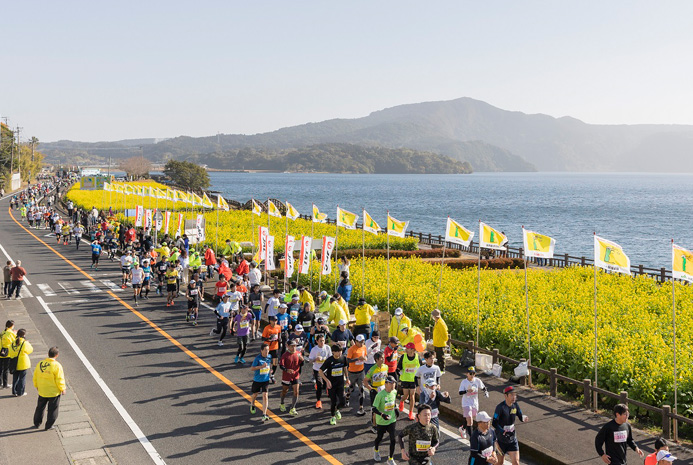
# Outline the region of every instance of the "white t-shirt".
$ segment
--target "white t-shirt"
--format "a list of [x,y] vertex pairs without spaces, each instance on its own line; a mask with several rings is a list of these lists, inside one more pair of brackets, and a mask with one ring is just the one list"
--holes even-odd
[[133,261],[133,257],[128,255],[124,255],[120,257],[121,268],[128,268],[132,265]]
[[375,364],[374,357],[375,353],[380,352],[381,342],[382,342],[379,338],[377,342],[375,342],[370,338],[365,343],[367,349],[367,353],[366,355],[367,359],[365,363],[368,364]]
[[[479,404],[478,401],[478,395],[485,387],[484,383],[480,379],[475,377],[471,382],[466,378],[460,383],[459,391],[464,391],[465,393],[462,397],[462,407],[472,407],[478,409]],[[465,392],[470,389],[470,388],[474,391],[470,393]]]
[[254,268],[249,271],[248,276],[249,283],[251,287],[256,284],[260,284],[261,278],[261,274],[259,269],[258,268]]
[[144,270],[141,268],[133,268],[131,272],[132,274],[132,284],[141,284],[143,281],[144,274]]
[[427,379],[432,379],[436,380],[442,376],[440,368],[435,364],[430,367],[428,367],[425,363],[419,367],[415,375],[415,376],[419,378],[421,391],[425,390],[424,389],[424,384]]
[[279,299],[274,297],[270,297],[268,300],[267,305],[267,312],[268,316],[276,316],[278,313],[278,308],[280,304],[281,303]]
[[227,292],[226,295],[230,297],[229,298],[228,303],[230,304],[230,308],[232,312],[234,312],[238,311],[240,302],[244,301],[243,300],[243,296],[240,292],[236,291],[232,292]]
[[[313,362],[313,370],[319,370],[326,359],[330,357],[332,354],[330,347],[325,343],[322,348],[316,345],[311,350],[309,355],[309,359]],[[320,361],[317,361],[319,357]]]

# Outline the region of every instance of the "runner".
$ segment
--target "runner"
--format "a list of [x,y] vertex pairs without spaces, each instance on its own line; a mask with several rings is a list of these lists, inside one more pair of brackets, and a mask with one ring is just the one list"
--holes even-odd
[[434,364],[435,359],[433,352],[426,351],[423,356],[424,358],[424,364],[420,366],[416,373],[415,379],[420,390],[423,390],[426,380],[433,379],[440,386],[440,379],[442,375],[442,371],[438,366]]
[[165,280],[165,276],[168,269],[168,264],[165,256],[161,253],[160,259],[156,266],[157,276],[158,280],[157,289],[157,293],[158,295],[162,293]]
[[128,250],[125,254],[121,256],[120,261],[122,277],[121,280],[122,281],[121,288],[124,289],[127,287],[127,283],[130,276],[131,267],[133,262],[132,251]]
[[310,333],[316,321],[315,313],[310,308],[309,304],[304,304],[302,311],[298,314],[298,322],[303,328],[306,333]]
[[466,419],[466,426],[463,425],[459,430],[462,438],[471,437],[474,417],[477,415],[479,407],[478,395],[481,390],[488,399],[489,394],[482,380],[475,377],[475,367],[471,366],[468,370],[466,377],[461,383],[459,389],[459,393],[462,397],[462,403],[463,415]]
[[395,409],[396,401],[396,379],[392,376],[388,376],[385,382],[385,389],[381,391],[377,394],[373,403],[373,411],[376,416],[377,431],[374,446],[374,459],[377,463],[381,460],[381,456],[379,452],[379,446],[386,432],[389,434],[390,440],[389,454],[388,458],[387,465],[395,465],[394,457],[396,438],[396,422],[399,412]]
[[140,266],[139,262],[135,262],[133,269],[131,271],[132,286],[133,290],[133,295],[135,306],[138,306],[138,297],[141,292],[142,283],[144,279],[144,272]]
[[406,353],[398,360],[398,370],[400,374],[400,380],[403,393],[399,405],[399,411],[402,412],[404,408],[404,403],[408,400],[410,405],[408,418],[413,421],[415,417],[413,409],[415,402],[415,395],[417,387],[416,378],[416,373],[421,365],[420,359],[414,344],[410,342],[406,346]]
[[629,410],[627,404],[617,404],[613,409],[614,418],[603,426],[598,433],[595,439],[595,447],[598,454],[605,463],[615,465],[627,465],[627,447],[629,447],[637,453],[641,458],[645,455],[638,447],[633,439],[632,430],[628,421],[629,415]]
[[[388,376],[388,366],[384,364],[384,357],[382,352],[378,352],[373,356],[375,363],[368,371],[365,376],[364,383],[364,387],[369,390],[371,406],[373,405],[378,392],[384,389],[385,381]],[[371,407],[371,431],[377,434],[375,413]]]
[[439,391],[440,387],[434,378],[428,378],[425,382],[425,386],[422,390],[419,399],[420,404],[427,405],[431,408],[431,423],[440,431],[439,422],[439,408],[441,402],[447,403],[451,403],[450,395],[447,391],[443,392]]
[[92,259],[92,263],[90,268],[94,269],[98,271],[98,265],[100,256],[102,253],[102,248],[100,244],[96,241],[95,241],[91,243]]
[[280,299],[280,293],[279,289],[274,288],[272,295],[268,300],[265,306],[265,311],[268,316],[276,316],[278,313],[279,306],[281,302]]
[[187,287],[186,291],[187,303],[187,307],[186,322],[192,321],[192,325],[195,326],[197,325],[197,319],[199,308],[199,295],[200,295],[197,281],[191,280]]
[[254,373],[251,391],[251,397],[250,414],[256,414],[255,402],[258,394],[262,392],[262,422],[269,420],[267,415],[268,403],[268,386],[270,382],[270,367],[273,358],[270,354],[270,345],[263,343],[261,347],[261,351],[260,355],[256,356],[251,365],[251,369]]
[[299,394],[299,378],[300,374],[299,369],[304,360],[302,355],[296,351],[296,342],[293,340],[287,342],[287,351],[281,357],[279,365],[283,372],[282,377],[282,389],[280,397],[280,411],[285,413],[286,409],[284,403],[284,399],[291,386],[293,395],[291,407],[289,411],[290,415],[294,416],[298,415],[296,408]]
[[295,294],[292,298],[291,302],[288,306],[288,310],[287,313],[289,317],[288,323],[291,328],[298,322],[298,316],[301,310],[301,305],[299,302],[299,296]]
[[388,374],[395,377],[397,376],[398,356],[399,339],[395,336],[396,337],[390,337],[388,344],[383,351],[385,364],[388,366]]
[[150,284],[152,273],[152,269],[150,265],[151,261],[148,259],[142,261],[142,269],[144,273],[144,277],[142,285],[142,289],[144,290],[144,294],[143,298],[148,300],[148,295],[150,291]]
[[366,415],[363,407],[364,399],[364,379],[365,375],[364,368],[364,364],[366,360],[366,355],[365,338],[363,334],[358,334],[355,339],[355,344],[347,350],[348,374],[350,385],[346,397],[346,406],[350,406],[350,396],[358,386],[359,392],[359,409],[356,414],[360,416]]
[[227,292],[228,288],[228,284],[226,276],[220,273],[219,280],[215,285],[215,294],[214,303],[215,305],[221,302],[223,295]]
[[347,329],[347,321],[343,319],[338,322],[338,328],[334,330],[332,334],[332,338],[333,342],[337,343],[344,350],[348,347],[349,343],[354,341],[355,339],[353,335],[349,329]]
[[253,312],[254,318],[250,331],[251,339],[255,339],[256,337],[260,337],[260,332],[259,332],[264,301],[264,294],[260,290],[260,285],[258,284],[251,287],[251,290],[249,294],[249,301]]
[[355,335],[363,334],[366,339],[370,338],[371,326],[371,319],[376,313],[374,309],[371,305],[367,304],[365,298],[359,298],[358,305],[354,310],[355,322],[354,331]]
[[311,337],[313,344],[315,344],[318,336],[322,335],[325,339],[326,344],[330,341],[330,334],[328,325],[325,324],[325,319],[321,317],[317,318],[316,323],[311,329]]
[[269,344],[270,355],[272,356],[272,367],[270,381],[273,385],[275,382],[274,376],[278,365],[279,355],[279,341],[281,329],[277,323],[277,316],[268,316],[269,323],[263,330],[262,339],[265,344]]
[[237,338],[238,350],[234,363],[246,364],[244,357],[247,349],[248,337],[254,322],[254,317],[252,313],[250,313],[247,305],[241,305],[239,313],[233,319],[233,325],[235,329],[235,333]]
[[378,330],[374,330],[371,334],[371,336],[365,343],[367,351],[367,359],[364,365],[364,369],[367,374],[370,369],[375,363],[374,359],[374,355],[379,352],[381,347],[381,343]]
[[[406,427],[396,436],[400,446],[403,460],[407,460],[410,465],[427,465],[431,464],[431,457],[435,455],[436,450],[440,443],[438,429],[431,422],[432,411],[430,405],[419,405],[417,408],[417,422]],[[409,436],[408,450],[405,449],[404,440],[405,436]]]
[[218,346],[223,346],[223,340],[226,335],[229,322],[229,318],[231,310],[231,305],[228,295],[224,295],[221,302],[216,306],[214,312],[217,316],[216,328],[212,329],[209,334],[211,336],[218,334],[219,335]]
[[528,421],[528,417],[523,414],[516,400],[516,394],[512,386],[509,386],[504,389],[505,400],[498,405],[495,410],[492,423],[496,433],[501,454],[498,461],[501,465],[504,461],[504,456],[508,455],[511,461],[512,465],[519,465],[520,459],[519,446],[515,431],[515,422],[516,418],[523,422]]
[[276,317],[278,325],[281,329],[280,338],[280,357],[286,350],[286,343],[288,339],[289,323],[289,316],[287,312],[287,308],[286,304],[280,304],[279,308],[279,312]]
[[344,392],[344,388],[345,382],[349,383],[346,372],[347,362],[346,358],[343,354],[342,347],[335,343],[331,348],[332,355],[323,363],[319,371],[320,377],[324,380],[327,387],[331,403],[330,410],[331,415],[330,424],[335,425],[342,416],[339,409],[345,405]]
[[470,455],[468,465],[480,465],[485,463],[498,464],[498,458],[494,449],[500,450],[497,440],[495,431],[490,427],[491,417],[485,411],[481,411],[476,414],[477,428],[470,436]]
[[81,224],[77,223],[74,227],[72,231],[73,235],[74,235],[76,247],[76,250],[79,250],[79,247],[84,230],[81,225]]
[[167,285],[167,306],[174,306],[174,300],[177,294],[177,282],[179,273],[176,267],[174,265],[173,267],[169,267],[165,274],[165,278]]
[[322,409],[322,404],[321,399],[323,390],[326,390],[326,384],[319,374],[319,372],[323,364],[332,354],[330,347],[325,344],[325,339],[324,335],[318,335],[315,341],[315,345],[311,350],[309,356],[309,360],[313,365],[314,385],[316,392],[316,402],[315,409]]

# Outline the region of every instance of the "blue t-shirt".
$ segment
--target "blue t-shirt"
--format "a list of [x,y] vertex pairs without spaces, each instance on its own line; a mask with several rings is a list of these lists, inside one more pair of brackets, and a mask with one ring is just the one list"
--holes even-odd
[[271,360],[272,356],[263,357],[262,355],[258,355],[254,360],[251,366],[252,367],[260,366],[263,361],[266,363],[265,367],[258,370],[254,371],[254,376],[253,380],[256,382],[268,382],[270,379],[271,364]]
[[277,322],[280,327],[283,331],[288,331],[289,321],[289,314],[287,313],[281,314],[283,313],[279,313],[275,316],[277,317]]
[[93,255],[97,255],[101,254],[102,249],[101,245],[97,244],[91,244],[92,252]]

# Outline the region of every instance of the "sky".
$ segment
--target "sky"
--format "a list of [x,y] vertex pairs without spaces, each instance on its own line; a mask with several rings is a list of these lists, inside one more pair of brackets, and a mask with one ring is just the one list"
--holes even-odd
[[471,97],[507,110],[575,117],[589,123],[610,124],[662,123],[693,124],[693,36],[690,32],[693,1],[463,1],[297,1],[159,1],[81,2],[67,1],[4,2],[0,9],[0,40],[4,45],[0,54],[0,115],[13,127],[22,126],[22,138],[34,136],[45,142],[64,139],[90,141],[265,132],[289,126],[335,118],[354,118],[400,104]]

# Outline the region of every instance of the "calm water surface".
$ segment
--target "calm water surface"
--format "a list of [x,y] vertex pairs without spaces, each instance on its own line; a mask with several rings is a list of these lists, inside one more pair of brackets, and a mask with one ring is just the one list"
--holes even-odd
[[264,200],[270,197],[289,201],[303,214],[309,214],[312,202],[334,219],[337,206],[360,214],[363,207],[382,225],[388,208],[394,218],[410,221],[410,230],[443,235],[447,215],[478,233],[478,219],[506,233],[512,246],[522,246],[521,226],[554,237],[556,241],[556,252],[591,257],[593,253],[593,232],[621,244],[633,263],[653,267],[671,267],[670,239],[682,246],[693,249],[693,175],[613,173],[477,173],[470,175],[375,175],[252,173],[233,173],[211,172],[212,189],[220,191],[228,198],[244,202],[251,198]]

